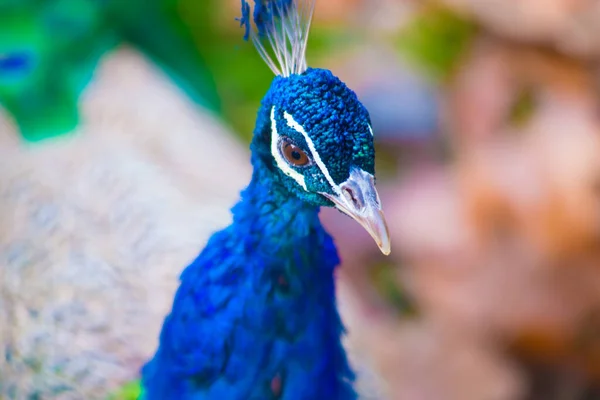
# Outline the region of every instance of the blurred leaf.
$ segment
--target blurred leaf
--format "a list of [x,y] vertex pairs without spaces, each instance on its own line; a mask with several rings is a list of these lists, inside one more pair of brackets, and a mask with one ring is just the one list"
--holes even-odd
[[395,270],[397,266],[393,264],[385,263],[381,263],[374,266],[370,269],[372,281],[375,288],[382,297],[398,312],[401,317],[413,316],[417,314],[417,311],[415,305],[404,290],[399,284]]
[[521,127],[527,123],[533,115],[536,107],[535,96],[533,89],[527,87],[521,89],[514,102],[509,113],[509,121],[513,126]]
[[342,26],[334,25],[319,25],[313,24],[308,41],[307,52],[307,57],[310,66],[312,64],[311,60],[318,60],[322,58],[329,58],[336,53],[341,53],[346,49],[353,46],[365,40],[366,36],[359,31]]
[[113,394],[109,396],[108,400],[138,400],[142,393],[140,382],[136,380],[128,383],[123,386]]
[[400,50],[431,73],[438,79],[445,79],[454,72],[464,52],[468,49],[473,37],[478,32],[475,24],[467,19],[443,7],[436,5],[432,5],[424,8],[408,25],[401,34],[398,43]]
[[123,39],[132,43],[141,50],[166,72],[191,99],[200,105],[214,112],[220,112],[220,103],[215,87],[212,75],[207,68],[205,61],[199,52],[190,27],[186,25],[180,14],[180,0],[159,0],[155,1],[139,0],[131,0],[125,1],[113,0],[107,2],[107,18],[113,26],[117,27],[120,35]]
[[376,154],[375,165],[377,173],[377,178],[382,180],[395,178],[397,175],[400,162],[397,148],[390,146],[386,143],[375,141],[375,152]]

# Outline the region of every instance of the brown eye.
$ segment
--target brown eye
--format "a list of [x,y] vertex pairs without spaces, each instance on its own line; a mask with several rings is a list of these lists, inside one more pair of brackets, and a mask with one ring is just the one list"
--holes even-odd
[[301,149],[292,143],[284,140],[281,143],[281,152],[287,161],[291,164],[295,166],[304,166],[309,163],[309,159],[306,153]]

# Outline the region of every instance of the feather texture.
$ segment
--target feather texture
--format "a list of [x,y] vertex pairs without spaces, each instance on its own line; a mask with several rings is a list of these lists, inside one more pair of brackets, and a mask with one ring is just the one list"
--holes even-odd
[[242,0],[242,16],[239,20],[242,27],[245,27],[245,40],[251,39],[263,59],[275,75],[287,77],[293,74],[300,74],[307,70],[306,52],[307,44],[311,23],[315,8],[316,0],[255,0],[253,13],[247,0]]

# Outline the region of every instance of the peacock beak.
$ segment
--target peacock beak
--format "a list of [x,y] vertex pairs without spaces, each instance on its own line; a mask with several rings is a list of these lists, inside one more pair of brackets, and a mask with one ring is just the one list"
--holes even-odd
[[357,168],[352,168],[349,179],[338,186],[337,194],[320,193],[334,203],[339,210],[356,220],[374,239],[383,254],[389,255],[391,251],[391,243],[388,229],[382,209],[380,200],[376,189],[373,175]]

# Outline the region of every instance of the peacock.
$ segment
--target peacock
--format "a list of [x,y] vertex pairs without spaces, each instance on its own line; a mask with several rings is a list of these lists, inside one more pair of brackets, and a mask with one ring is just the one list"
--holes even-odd
[[242,191],[239,203],[232,208],[233,220],[231,225],[213,235],[195,260],[183,271],[170,313],[165,317],[155,355],[142,368],[143,399],[148,400],[185,399],[357,399],[353,384],[355,377],[341,342],[344,330],[336,305],[334,272],[340,261],[333,240],[321,224],[318,216],[320,207],[335,207],[355,220],[368,231],[384,254],[390,254],[390,238],[375,184],[373,133],[368,112],[351,90],[329,70],[307,67],[306,56],[307,40],[316,0],[255,0],[254,7],[242,0],[241,26],[245,28],[245,40],[251,40],[266,63],[276,76],[261,103],[250,148],[253,172],[250,184]]

